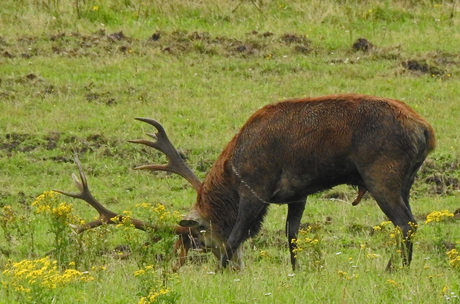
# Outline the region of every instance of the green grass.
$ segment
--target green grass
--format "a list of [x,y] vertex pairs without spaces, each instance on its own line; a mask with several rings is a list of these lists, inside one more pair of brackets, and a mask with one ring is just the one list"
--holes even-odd
[[[4,285],[0,290],[0,303],[137,303],[152,290],[165,293],[156,297],[156,302],[183,303],[362,303],[412,302],[417,303],[458,303],[460,294],[459,269],[451,266],[446,251],[460,248],[458,217],[435,223],[425,223],[426,216],[433,211],[448,210],[452,213],[459,208],[460,142],[458,134],[460,59],[458,51],[459,5],[454,1],[235,1],[81,1],[20,1],[4,0],[0,13],[0,219],[0,280],[6,284],[18,279],[5,273],[11,262],[50,256],[58,261],[60,271],[70,268],[88,272],[95,280],[88,282],[76,281],[53,289],[38,287],[28,293]],[[272,206],[260,235],[244,244],[246,269],[240,272],[215,272],[216,262],[212,256],[198,254],[175,275],[169,269],[171,253],[160,243],[144,247],[151,235],[126,227],[102,227],[77,236],[66,226],[48,216],[37,214],[31,205],[40,194],[51,189],[73,190],[70,174],[77,171],[72,152],[77,151],[96,197],[117,212],[132,210],[134,217],[155,221],[154,215],[138,208],[136,204],[161,202],[170,210],[185,214],[195,200],[195,193],[182,178],[161,173],[149,174],[132,170],[137,165],[165,161],[161,154],[127,143],[153,130],[134,117],[151,117],[161,121],[175,145],[186,154],[190,165],[201,179],[225,145],[254,111],[266,104],[291,97],[314,96],[351,92],[402,99],[429,121],[437,133],[438,147],[422,168],[412,192],[412,208],[420,226],[415,239],[414,261],[410,268],[387,273],[383,269],[396,248],[391,243],[389,226],[379,233],[370,232],[387,219],[370,197],[355,207],[350,206],[357,190],[344,186],[310,197],[302,222],[318,227],[312,236],[320,238],[317,247],[307,246],[299,253],[300,269],[293,274],[290,268],[283,228],[286,215],[286,206]],[[73,204],[72,213],[90,221],[96,213],[83,203],[62,197],[57,200]],[[359,38],[365,38],[375,46],[368,51],[353,51],[352,44]],[[132,251],[128,259],[119,259],[113,249],[120,245],[129,245]],[[142,276],[133,274],[149,265],[156,265]],[[416,62],[409,70],[407,61]]]

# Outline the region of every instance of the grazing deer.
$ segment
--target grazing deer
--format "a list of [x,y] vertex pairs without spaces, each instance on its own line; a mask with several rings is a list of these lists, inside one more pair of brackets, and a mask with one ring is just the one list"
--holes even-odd
[[[202,182],[191,171],[169,140],[162,126],[152,119],[136,118],[155,127],[159,131],[154,135],[148,134],[157,141],[139,139],[130,142],[147,145],[164,153],[168,159],[168,165],[147,165],[135,168],[146,170],[162,170],[178,173],[189,181],[197,192],[197,200],[190,213],[182,219],[175,231],[181,236],[174,248],[179,252],[179,268],[185,261],[188,250],[194,246],[210,251],[219,259],[222,268],[230,264],[237,268],[241,267],[241,244],[248,238],[257,234],[270,204],[288,204],[286,227],[292,267],[296,265],[295,242],[308,195],[342,184],[357,185],[359,193],[352,205],[357,205],[366,191],[370,192],[383,212],[403,232],[402,255],[404,264],[408,266],[412,257],[412,246],[411,235],[415,232],[416,224],[409,205],[409,193],[417,172],[427,156],[435,147],[436,143],[433,128],[426,121],[401,101],[364,95],[350,94],[288,100],[266,106],[255,112],[227,145]],[[74,194],[58,191],[85,200],[98,210],[100,218],[79,228],[79,232],[111,221],[112,217],[121,216],[106,209],[94,199],[90,193],[80,165],[77,158],[82,182],[76,182],[82,193]],[[133,218],[132,223],[137,229],[156,228]]]

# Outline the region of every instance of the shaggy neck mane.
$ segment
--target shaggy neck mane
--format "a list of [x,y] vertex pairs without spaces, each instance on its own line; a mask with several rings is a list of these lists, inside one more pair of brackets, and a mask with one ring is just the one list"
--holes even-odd
[[206,220],[210,221],[215,230],[218,225],[220,235],[221,234],[224,238],[229,236],[237,219],[239,202],[238,187],[240,181],[234,176],[230,163],[237,135],[229,143],[212,167],[208,173],[199,192],[196,207],[198,211]]

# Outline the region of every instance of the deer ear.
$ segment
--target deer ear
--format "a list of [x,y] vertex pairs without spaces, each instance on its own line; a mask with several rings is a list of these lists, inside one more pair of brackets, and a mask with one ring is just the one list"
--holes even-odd
[[189,227],[187,228],[199,226],[203,219],[197,210],[193,209],[192,211],[179,222],[179,225],[183,227]]

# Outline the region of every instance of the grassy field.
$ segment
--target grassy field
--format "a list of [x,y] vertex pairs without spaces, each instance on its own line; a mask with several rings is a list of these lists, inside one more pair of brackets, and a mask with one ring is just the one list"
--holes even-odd
[[[204,1],[76,0],[2,0],[0,12],[0,214],[0,303],[390,303],[460,303],[460,191],[460,143],[458,125],[460,114],[460,6],[456,0],[321,1],[219,0]],[[357,190],[344,185],[310,197],[304,216],[299,255],[300,269],[292,273],[283,229],[286,216],[286,206],[272,206],[259,236],[244,243],[246,268],[242,272],[217,271],[214,257],[198,253],[177,273],[171,272],[170,245],[174,239],[168,230],[159,232],[163,240],[154,243],[155,233],[139,231],[125,224],[105,226],[77,235],[67,224],[91,221],[97,213],[84,203],[48,191],[55,189],[74,191],[70,175],[77,170],[72,155],[78,153],[94,195],[112,210],[166,226],[177,222],[177,213],[184,215],[195,201],[195,191],[180,177],[159,173],[150,174],[132,170],[137,165],[166,161],[160,153],[126,142],[154,131],[134,117],[150,117],[162,122],[172,142],[183,152],[197,175],[202,179],[222,149],[253,112],[266,104],[291,97],[316,96],[340,93],[361,93],[399,99],[410,105],[435,127],[439,146],[422,167],[412,192],[412,209],[419,223],[412,267],[388,273],[383,270],[391,256],[396,256],[398,235],[370,196],[355,207],[351,206]]]

